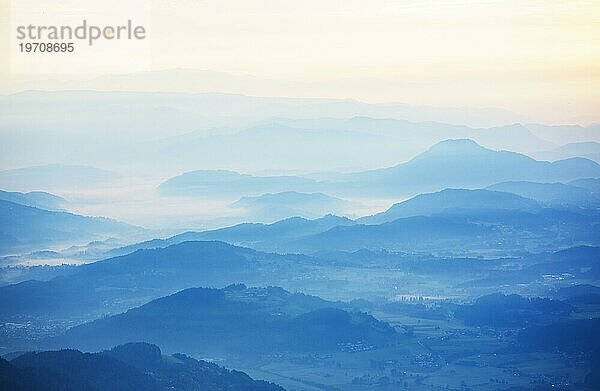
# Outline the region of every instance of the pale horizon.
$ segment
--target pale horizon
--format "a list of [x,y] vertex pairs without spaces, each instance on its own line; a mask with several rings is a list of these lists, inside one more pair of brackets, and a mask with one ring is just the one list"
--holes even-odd
[[[215,84],[210,91],[258,96],[339,98],[374,103],[398,102],[414,106],[496,108],[509,110],[538,122],[549,124],[587,124],[600,122],[600,29],[597,21],[600,16],[600,4],[583,1],[488,2],[475,4],[453,1],[387,3],[383,1],[369,2],[307,2],[292,4],[270,1],[251,4],[243,2],[171,2],[156,0],[109,7],[103,3],[102,23],[119,23],[128,18],[146,25],[148,38],[134,48],[149,56],[126,56],[131,46],[115,49],[98,42],[93,50],[86,48],[84,62],[75,57],[41,63],[31,56],[19,59],[13,42],[4,45],[5,58],[11,58],[0,77],[0,94],[16,92],[49,79],[76,86],[83,78],[178,69],[206,70],[268,81],[261,88],[242,86],[236,91],[232,86]],[[14,35],[14,25],[34,20],[49,24],[63,22],[75,23],[99,8],[92,2],[61,2],[62,15],[54,15],[52,3],[32,0],[11,3],[5,0],[3,9],[11,9],[2,29]]]

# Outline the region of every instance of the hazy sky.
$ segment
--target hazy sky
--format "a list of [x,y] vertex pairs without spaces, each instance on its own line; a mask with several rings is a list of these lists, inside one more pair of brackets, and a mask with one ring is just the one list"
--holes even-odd
[[[420,105],[502,107],[545,122],[600,122],[600,1],[459,1],[313,0],[293,1],[271,0],[217,1],[175,0],[134,1],[14,0],[0,0],[4,39],[2,50],[2,93],[18,90],[23,80],[52,79],[75,80],[99,74],[120,73],[177,68],[193,68],[249,75],[285,82],[285,88],[274,91],[265,86],[264,95],[348,97],[371,102],[391,101]],[[129,19],[146,26],[146,41],[120,45],[102,42],[91,48],[82,47],[72,56],[19,54],[14,32],[16,25],[26,23],[75,24],[84,17],[99,24],[119,24]]]

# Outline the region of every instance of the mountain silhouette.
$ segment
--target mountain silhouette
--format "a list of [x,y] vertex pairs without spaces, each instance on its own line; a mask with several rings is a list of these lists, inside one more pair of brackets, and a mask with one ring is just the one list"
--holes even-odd
[[0,190],[0,200],[7,201],[27,206],[56,211],[61,209],[67,202],[64,198],[47,192],[36,191],[24,193],[20,192],[9,192]]
[[289,262],[311,261],[307,257],[297,256],[287,256],[265,253],[216,241],[189,241],[162,248],[138,250],[129,254],[79,266],[67,275],[54,278],[48,281],[26,281],[16,284],[0,287],[0,295],[5,299],[0,302],[0,314],[5,315],[32,314],[43,316],[55,316],[78,315],[92,318],[103,313],[115,313],[158,297],[192,286],[222,286],[241,281],[258,281],[263,277],[272,279],[273,274],[263,275],[260,270],[266,265],[270,265],[267,272],[277,274],[278,267],[285,270]]
[[386,211],[356,220],[360,223],[373,224],[379,224],[396,220],[400,218],[423,215],[429,215],[441,213],[448,210],[465,209],[503,209],[527,211],[535,211],[542,208],[536,201],[513,194],[500,191],[494,191],[479,189],[472,190],[462,189],[446,189],[439,192],[423,194],[418,195],[406,201],[395,204]]
[[248,221],[268,222],[273,222],[290,217],[295,216],[313,219],[329,214],[343,213],[351,205],[347,201],[321,193],[302,193],[291,191],[276,193],[267,193],[254,197],[247,196],[241,198],[230,206],[245,211],[244,216]]
[[384,194],[400,196],[441,190],[445,188],[482,188],[499,182],[512,181],[557,182],[600,176],[600,164],[584,158],[572,158],[553,162],[537,161],[523,154],[505,151],[494,151],[483,147],[471,140],[465,139],[441,141],[411,160],[393,167],[340,175],[332,179],[340,187],[346,186],[358,192],[375,196]]
[[492,190],[506,192],[537,200],[547,205],[564,206],[569,206],[591,208],[598,206],[600,203],[600,194],[594,194],[586,188],[557,182],[553,183],[540,183],[524,181],[515,181],[511,182],[504,182],[492,185],[486,188]]
[[209,196],[262,194],[266,191],[302,191],[309,190],[314,187],[315,181],[307,178],[303,178],[295,176],[256,176],[223,170],[199,170],[184,173],[180,175],[169,179],[165,181],[158,186],[158,190],[162,195],[181,196]]
[[238,283],[222,289],[192,288],[155,300],[121,314],[101,319],[72,328],[62,337],[58,337],[56,343],[83,348],[100,348],[132,340],[142,340],[157,344],[171,350],[183,351],[192,354],[243,354],[253,356],[260,353],[282,351],[340,351],[345,343],[366,346],[383,346],[393,341],[397,334],[392,327],[364,313],[350,312],[340,308],[340,304],[326,301],[317,297],[291,293],[278,287],[250,288]]
[[7,201],[0,200],[0,254],[18,250],[39,249],[39,246],[45,246],[63,243],[70,243],[94,240],[116,234],[140,232],[140,228],[106,218],[82,216],[66,212],[50,211]]
[[244,223],[228,227],[206,231],[190,231],[165,239],[157,239],[115,249],[109,252],[108,256],[123,255],[141,249],[159,248],[188,241],[199,241],[214,240],[226,242],[241,246],[246,246],[258,249],[271,249],[268,251],[274,251],[279,248],[278,244],[298,239],[304,236],[311,235],[326,231],[337,226],[346,226],[356,224],[352,219],[331,215],[327,215],[317,219],[308,219],[300,217],[287,218],[270,224],[256,223]]

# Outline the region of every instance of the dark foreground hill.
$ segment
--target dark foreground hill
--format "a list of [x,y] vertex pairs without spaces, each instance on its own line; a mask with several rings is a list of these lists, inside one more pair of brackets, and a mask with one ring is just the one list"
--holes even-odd
[[529,298],[514,294],[506,295],[497,293],[480,297],[473,304],[460,306],[455,312],[455,317],[464,321],[466,325],[473,326],[504,327],[523,327],[527,325],[546,323],[567,317],[573,309],[571,306],[561,301],[544,298]]
[[532,326],[520,331],[518,335],[518,340],[521,345],[530,350],[548,351],[558,350],[563,351],[569,351],[600,352],[600,318],[593,318],[591,319],[575,319],[556,322],[548,325]]
[[168,390],[189,391],[196,390],[213,391],[230,390],[271,391],[283,389],[275,384],[254,380],[244,373],[226,369],[205,361],[199,361],[182,354],[163,356],[160,349],[156,346],[145,343],[129,343],[98,353],[83,353],[77,350],[67,350],[36,352],[26,353],[9,362],[0,358],[0,389],[18,391],[58,391],[75,390],[98,391],[157,391]]
[[231,354],[254,355],[286,351],[336,351],[352,345],[368,347],[383,346],[395,341],[396,331],[386,323],[379,321],[367,314],[342,310],[340,303],[328,302],[317,297],[291,293],[277,287],[261,288],[248,288],[243,285],[233,285],[222,289],[192,288],[150,302],[121,314],[101,319],[75,327],[53,341],[58,346],[67,346],[85,349],[99,349],[128,341],[141,340],[158,344],[169,350],[198,354],[224,355]]

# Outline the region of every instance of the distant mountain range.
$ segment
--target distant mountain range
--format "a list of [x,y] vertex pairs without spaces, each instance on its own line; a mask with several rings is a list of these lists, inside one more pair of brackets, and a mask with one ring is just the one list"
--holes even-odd
[[515,181],[553,182],[600,176],[600,164],[584,158],[574,158],[553,162],[537,161],[525,155],[506,151],[494,151],[483,147],[471,140],[459,139],[440,142],[409,161],[392,167],[352,173],[335,173],[318,175],[318,181],[297,176],[268,176],[260,177],[240,174],[227,171],[197,171],[183,174],[163,182],[158,188],[161,193],[168,195],[191,195],[216,196],[226,194],[261,194],[265,191],[319,191],[329,194],[351,194],[379,198],[409,196],[424,192],[438,191],[447,188],[479,188],[492,185],[499,182]]
[[[386,211],[354,220],[332,216],[311,220],[300,218],[289,218],[270,224],[242,224],[214,230],[184,233],[170,238],[144,242],[114,250],[106,255],[119,255],[139,249],[163,247],[189,240],[219,240],[264,251],[313,253],[323,250],[357,251],[363,249],[386,249],[404,251],[410,246],[424,248],[439,247],[441,242],[448,249],[462,242],[463,249],[479,246],[483,248],[496,246],[500,243],[517,248],[540,240],[548,244],[570,246],[581,244],[598,244],[600,237],[594,234],[594,224],[599,218],[596,210],[598,195],[581,187],[557,183],[503,182],[492,186],[488,189],[445,189],[439,192],[420,194],[408,200],[395,204]],[[595,179],[586,179],[576,183],[595,186]],[[569,227],[571,236],[564,236],[559,234]]]
[[51,391],[74,390],[102,391],[106,390],[123,391],[159,391],[163,390],[186,391],[204,390],[209,391],[282,391],[282,388],[272,383],[254,380],[242,372],[226,369],[212,363],[196,360],[183,354],[164,355],[157,346],[145,343],[128,343],[97,353],[83,353],[77,350],[42,351],[25,353],[9,361],[0,358],[0,389],[16,391]]
[[271,224],[253,223],[246,223],[214,230],[196,232],[190,231],[165,239],[156,239],[112,250],[107,254],[113,256],[127,254],[139,249],[146,249],[159,248],[188,241],[201,240],[219,240],[242,246],[247,246],[255,248],[268,248],[272,251],[278,250],[285,251],[285,243],[299,239],[305,236],[317,234],[339,226],[345,226],[357,224],[352,220],[347,218],[332,215],[328,215],[321,218],[311,220],[299,217],[287,218]]
[[523,152],[538,151],[556,146],[535,135],[524,126],[518,124],[489,129],[478,129],[435,122],[411,122],[403,120],[355,117],[349,118],[286,119],[282,118],[269,119],[238,129],[197,130],[189,133],[164,139],[154,148],[157,156],[177,167],[231,167],[231,162],[227,157],[236,155],[236,162],[249,167],[269,167],[276,161],[279,168],[311,170],[331,170],[337,167],[354,167],[373,168],[389,166],[409,159],[435,143],[448,139],[469,138],[489,148]]
[[249,196],[243,197],[230,206],[240,209],[244,211],[243,216],[250,222],[265,222],[269,223],[284,219],[291,216],[295,216],[313,219],[321,217],[328,214],[342,214],[351,212],[351,203],[336,197],[329,196],[322,193],[302,193],[291,191],[276,193],[268,193],[254,197]]
[[439,192],[418,195],[406,201],[395,204],[386,211],[374,215],[361,218],[356,221],[360,223],[371,224],[379,224],[396,220],[402,218],[417,216],[426,216],[454,210],[501,209],[510,210],[529,211],[534,212],[542,208],[536,201],[513,194],[507,192],[478,189],[473,190],[459,189],[446,189]]
[[[417,249],[424,251],[436,251],[442,247],[445,251],[467,251],[474,249],[494,248],[494,251],[509,252],[541,245],[570,246],[585,244],[595,245],[600,244],[600,239],[593,228],[600,217],[592,210],[567,210],[543,207],[535,201],[507,193],[496,196],[495,192],[488,191],[474,192],[479,196],[491,193],[493,198],[479,198],[479,204],[467,205],[472,194],[463,190],[466,196],[463,200],[456,196],[454,208],[435,202],[435,197],[424,197],[423,202],[417,198],[405,207],[400,204],[381,214],[364,218],[359,222],[332,216],[314,220],[292,218],[271,224],[243,224],[215,230],[185,233],[168,238],[144,242],[110,251],[107,255],[123,254],[142,248],[160,248],[190,240],[219,240],[268,252],[300,253],[310,255],[325,251],[337,251],[380,250],[405,251]],[[512,205],[493,204],[494,200],[498,201],[503,198],[513,201]],[[565,230],[569,230],[570,236],[561,235]],[[431,201],[430,211],[424,208]]]
[[588,126],[572,125],[547,125],[531,123],[524,125],[534,134],[558,146],[574,143],[600,142],[598,130],[600,129],[600,124],[592,124]]
[[548,160],[552,161],[557,160],[574,157],[583,157],[600,163],[600,142],[592,141],[588,141],[586,142],[579,142],[566,144],[557,148],[545,151],[536,152],[532,154],[535,158],[543,160]]
[[9,192],[0,190],[0,200],[7,201],[27,206],[56,211],[62,210],[67,203],[67,200],[59,196],[45,192],[36,191],[24,193],[18,192]]
[[396,161],[399,153],[414,155],[431,145],[446,139],[469,138],[491,149],[504,149],[522,152],[537,151],[555,146],[555,144],[545,140],[542,134],[532,132],[527,126],[517,122],[488,128],[480,128],[446,123],[429,118],[422,121],[413,121],[405,119],[381,118],[374,118],[362,116],[355,116],[351,118],[314,118],[306,119],[274,118],[262,122],[259,126],[270,126],[275,129],[279,126],[313,133],[326,131],[333,132],[346,132],[348,136],[358,134],[377,136],[386,142],[379,145],[380,153],[387,151],[391,153],[393,148],[397,150]]
[[[169,148],[168,138],[199,130],[231,128],[242,129],[271,117],[308,118],[334,117],[346,118],[358,115],[376,118],[396,118],[417,121],[455,118],[461,120],[476,118],[475,112],[470,108],[467,114],[461,109],[413,108],[405,105],[375,105],[340,99],[312,99],[270,98],[218,93],[80,91],[29,91],[0,97],[0,132],[5,142],[0,149],[0,167],[37,165],[49,162],[78,162],[120,170],[135,164],[137,169],[146,173],[165,172],[165,167],[176,167],[181,171],[189,171],[199,167],[222,168],[231,152],[242,152],[236,159],[240,167],[271,168],[274,160],[264,160],[263,155],[271,159],[276,156],[288,159],[293,155],[306,158],[302,168],[337,167],[346,164],[341,161],[336,162],[322,154],[314,164],[308,157],[312,153],[305,148],[287,148],[293,144],[293,139],[287,142],[281,138],[267,139],[276,146],[286,145],[285,153],[277,148],[267,149],[258,134],[252,143],[243,148],[244,143],[218,143],[230,140],[219,135],[211,140],[187,143],[201,148]],[[285,167],[286,159],[274,162],[280,167]],[[322,140],[314,139],[310,146],[317,147]],[[483,118],[495,110],[481,110]],[[306,134],[297,131],[298,136],[309,141]],[[512,113],[512,122],[520,121]],[[423,111],[415,116],[410,113],[414,111]],[[251,163],[261,161],[261,167]],[[335,153],[336,157],[343,157],[342,153]]]
[[[231,115],[238,112],[248,115],[249,107],[243,103],[254,103],[253,109],[261,108],[260,114],[270,114],[270,116],[283,116],[293,113],[300,113],[313,118],[326,116],[347,117],[351,115],[364,115],[407,119],[413,121],[423,121],[430,120],[475,126],[492,126],[524,121],[528,119],[506,109],[492,108],[416,106],[398,103],[370,104],[348,99],[283,98],[289,96],[314,96],[314,85],[306,85],[302,90],[302,85],[297,82],[287,82],[267,79],[246,75],[239,75],[200,69],[170,69],[166,70],[118,75],[105,75],[82,81],[66,81],[48,80],[17,86],[18,90],[36,90],[36,95],[55,94],[58,101],[83,90],[93,91],[97,94],[110,94],[117,95],[121,91],[135,91],[139,95],[156,95],[158,91],[174,96],[180,96],[192,101],[195,95],[213,97],[205,101],[218,101],[217,97],[230,95],[237,98],[242,102],[236,102],[232,97]],[[10,102],[20,103],[33,95],[30,91],[17,94]],[[276,111],[271,112],[260,106],[275,106]],[[219,106],[211,105],[205,111],[214,110]],[[319,89],[323,89],[323,81],[319,81]],[[270,94],[272,98],[257,98]],[[337,82],[347,84],[348,80],[341,80]],[[217,91],[222,93],[206,93],[210,91]]]
[[[392,222],[375,225],[360,224],[349,226],[339,226],[321,233],[304,237],[288,244],[289,248],[308,253],[329,249],[334,250],[356,251],[362,249],[369,249],[374,250],[383,248],[393,250],[407,250],[411,244],[414,248],[424,249],[437,243],[448,242],[464,242],[468,238],[473,242],[481,243],[483,239],[493,237],[494,229],[493,227],[472,222],[468,218],[452,216],[415,216],[396,220]],[[451,249],[451,245],[447,243],[447,248]]]
[[[288,251],[295,251],[310,254],[317,251],[330,250],[356,251],[363,249],[375,250],[384,249],[396,251],[405,251],[418,249],[422,251],[435,251],[442,248],[446,251],[458,251],[463,253],[472,249],[495,249],[494,251],[513,251],[541,244],[560,246],[572,246],[580,244],[600,244],[600,237],[593,231],[599,216],[594,213],[586,214],[547,208],[534,212],[498,208],[482,209],[451,209],[431,216],[419,216],[402,218],[389,222],[371,225],[360,224],[344,227],[336,227],[318,234],[307,236],[287,244]],[[567,237],[561,234],[565,229],[571,234]]]
[[295,176],[256,176],[229,171],[221,170],[199,170],[190,172],[168,179],[159,186],[158,190],[161,194],[171,196],[220,196],[246,194],[262,194],[266,191],[275,191],[283,189],[290,191],[301,191],[315,187],[315,181],[307,178],[303,178]]
[[[561,194],[556,193],[557,188],[542,195],[539,190],[524,190],[523,183],[560,183],[574,187],[572,182],[585,179],[588,184],[575,187],[593,186],[594,180],[600,178],[600,164],[588,159],[572,158],[551,162],[535,160],[523,154],[487,149],[470,139],[457,139],[439,142],[407,162],[384,168],[364,171],[332,172],[321,171],[312,173],[276,175],[270,174],[252,175],[226,170],[195,170],[166,179],[156,187],[158,195],[168,197],[206,198],[223,203],[224,213],[222,217],[185,215],[186,224],[168,215],[169,222],[179,221],[179,227],[216,227],[239,222],[272,222],[283,218],[295,216],[314,218],[328,214],[355,216],[359,213],[372,212],[374,208],[369,203],[380,205],[384,202],[388,204],[420,194],[435,192],[449,188],[501,190],[534,199],[547,206],[590,207],[597,204],[597,196],[584,195],[581,190],[571,189],[571,195],[567,194],[564,186]],[[52,165],[0,171],[0,183],[10,183],[13,188],[34,189],[45,188],[83,188],[105,186],[107,182],[116,184],[117,174],[89,167]],[[2,193],[0,197],[31,206],[44,206],[55,211],[58,200],[29,200]],[[389,133],[386,120],[382,120],[382,129],[374,125],[363,124],[360,118],[347,120],[350,126],[364,127],[374,137]],[[322,119],[333,128],[332,132],[341,132],[340,120]],[[490,188],[506,182],[522,184],[520,188]],[[315,126],[311,120],[295,120],[309,128]],[[256,130],[268,133],[267,139],[275,137],[270,130]],[[150,192],[141,197],[155,197],[156,193]],[[173,213],[165,210],[159,208],[159,213]],[[184,202],[193,203],[193,198]]]
[[341,174],[331,179],[339,186],[348,186],[356,191],[374,196],[382,194],[395,195],[408,195],[439,190],[450,187],[459,188],[480,188],[500,182],[521,180],[539,182],[567,181],[587,177],[600,177],[600,164],[584,158],[572,158],[551,163],[536,160],[521,154],[505,151],[494,151],[482,147],[471,140],[448,140],[437,144],[408,162],[393,167],[348,174]]
[[522,181],[505,182],[489,186],[488,189],[497,191],[513,193],[521,196],[536,200],[550,206],[570,206],[578,208],[594,208],[600,206],[600,193],[595,193],[583,187],[579,187],[571,184],[557,183],[541,183]]
[[[67,245],[72,245],[77,242],[95,240],[113,235],[141,232],[141,228],[130,225],[106,218],[82,216],[66,212],[51,211],[7,201],[0,200],[0,253],[6,254],[16,251],[39,250],[46,246]],[[24,201],[31,202],[31,196]],[[43,196],[43,200],[48,200],[48,196]]]
[[582,179],[574,180],[567,183],[569,185],[570,185],[586,189],[595,194],[596,194],[600,193],[600,178],[584,178]]
[[314,297],[301,294],[293,294],[277,287],[261,288],[249,288],[240,284],[221,289],[191,288],[150,302],[121,314],[101,319],[69,329],[65,335],[57,338],[56,344],[85,348],[100,348],[132,340],[141,340],[159,344],[166,349],[201,355],[206,354],[216,355],[239,354],[256,356],[262,353],[288,351],[343,351],[345,346],[357,345],[367,349],[387,345],[395,340],[396,333],[393,328],[367,314],[345,311],[337,304]]
[[[600,142],[597,125],[587,127],[575,126],[556,127],[529,123],[526,119],[505,112],[491,109],[477,109],[414,107],[398,104],[371,104],[339,99],[302,99],[257,97],[232,94],[211,93],[80,91],[29,91],[0,97],[0,132],[5,142],[0,148],[0,167],[30,166],[55,162],[78,162],[125,172],[134,164],[138,172],[171,176],[176,172],[187,172],[200,168],[242,170],[273,169],[330,170],[342,167],[372,168],[390,166],[405,161],[432,144],[447,139],[470,138],[491,149],[504,149],[527,153],[551,150],[561,145],[578,142]],[[504,117],[503,121],[487,121],[487,116]],[[39,190],[34,188],[9,189],[22,191]],[[229,158],[236,155],[235,163]]]

